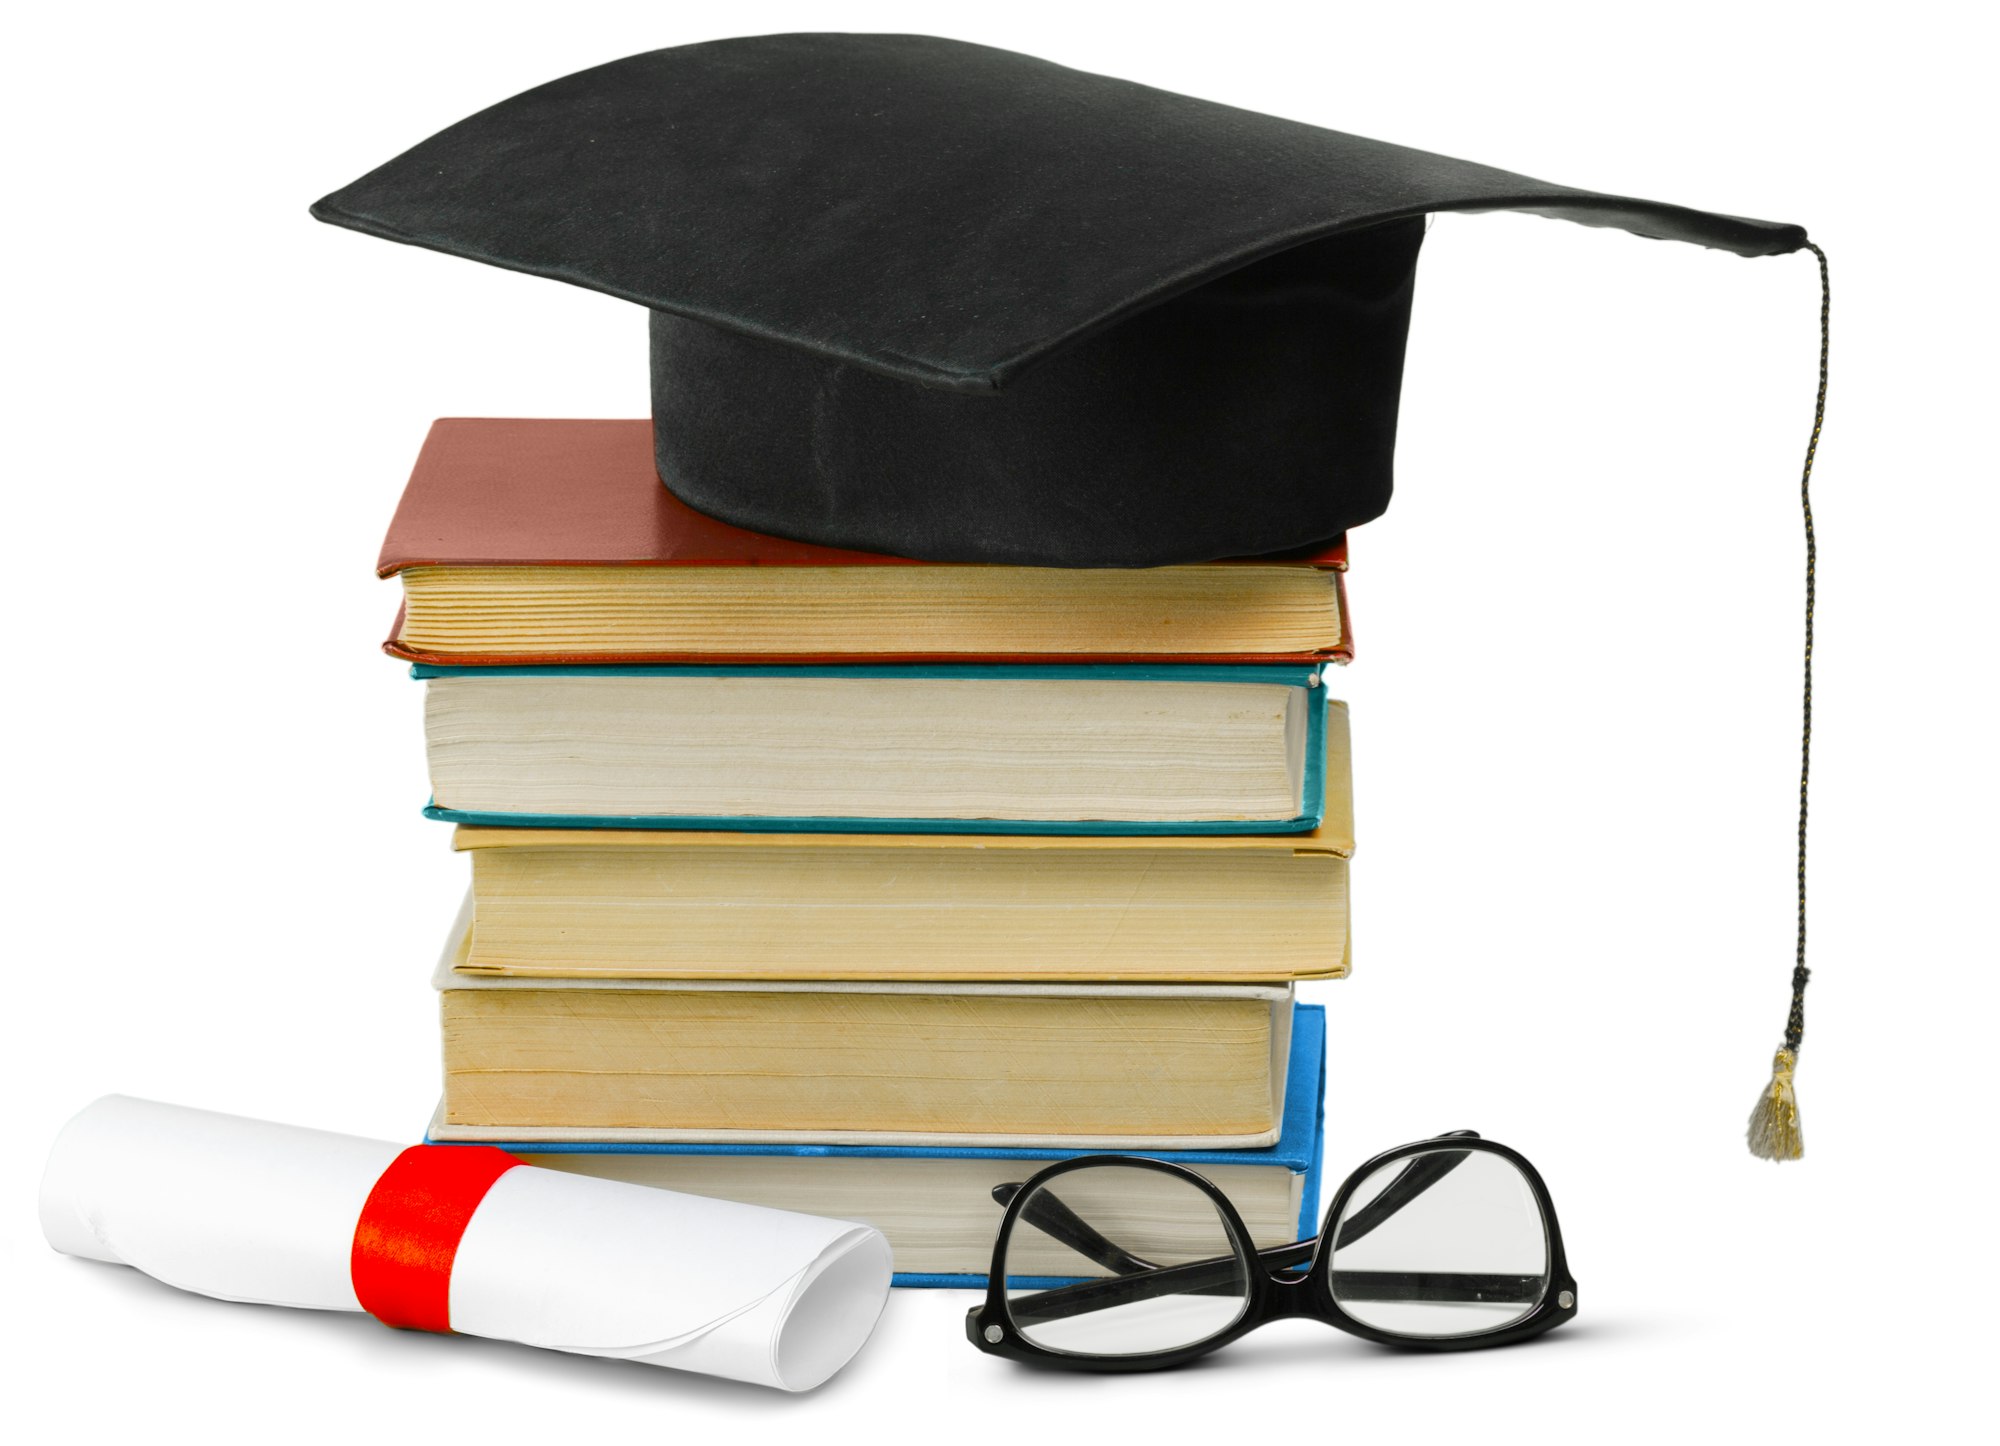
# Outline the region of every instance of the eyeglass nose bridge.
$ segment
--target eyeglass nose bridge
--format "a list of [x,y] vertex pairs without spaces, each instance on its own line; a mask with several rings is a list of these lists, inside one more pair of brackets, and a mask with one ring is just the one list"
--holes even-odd
[[1295,1260],[1281,1265],[1259,1262],[1266,1275],[1267,1316],[1274,1319],[1297,1316],[1316,1315],[1318,1311],[1313,1290],[1314,1274],[1309,1261],[1303,1267]]

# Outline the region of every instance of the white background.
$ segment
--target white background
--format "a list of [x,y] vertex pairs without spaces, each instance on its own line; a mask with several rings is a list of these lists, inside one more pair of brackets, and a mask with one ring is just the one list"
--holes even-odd
[[[1827,1439],[1916,1429],[1965,1403],[1991,1312],[1992,716],[1992,126],[1973,7],[1711,6],[929,6],[925,5],[68,7],[14,22],[7,84],[7,618],[11,627],[7,1012],[10,1142],[0,1186],[10,1420],[35,1438],[276,1440],[729,1438],[1193,1440],[1302,1431],[1348,1440]],[[1812,402],[1817,284],[1808,256],[1753,260],[1515,215],[1439,219],[1421,261],[1394,509],[1352,540],[1360,661],[1335,682],[1354,703],[1360,841],[1355,977],[1329,986],[1331,1166],[1431,1131],[1474,1126],[1529,1153],[1554,1189],[1582,1293],[1578,1322],[1531,1347],[1442,1358],[1390,1353],[1302,1322],[1273,1328],[1188,1372],[1140,1380],[1031,1377],[964,1344],[959,1294],[897,1293],[874,1342],[841,1378],[805,1398],[332,1317],[218,1304],[46,1250],[32,1215],[41,1152],[69,1112],[112,1090],[383,1137],[416,1137],[439,1085],[430,962],[465,880],[442,826],[424,822],[418,690],[378,651],[396,596],[371,574],[378,541],[428,421],[438,415],[642,416],[647,406],[643,316],[611,299],[314,225],[307,204],[459,117],[543,80],[632,52],[729,33],[924,29],[1580,185],[1807,224],[1833,258],[1834,380],[1817,494],[1822,545],[1809,1034],[1799,1076],[1809,1159],[1779,1168],[1749,1159],[1740,1132],[1783,1024],[1791,947],[1801,548],[1795,485]]]

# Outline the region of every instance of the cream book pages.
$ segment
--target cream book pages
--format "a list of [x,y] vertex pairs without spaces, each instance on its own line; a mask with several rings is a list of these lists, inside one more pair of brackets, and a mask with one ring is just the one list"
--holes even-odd
[[[531,1164],[715,1198],[859,1221],[881,1230],[890,1242],[898,1273],[985,1275],[1002,1209],[991,1193],[997,1185],[1020,1182],[1049,1162],[1036,1160],[967,1158],[875,1158],[574,1153],[530,1154],[521,1156]],[[1259,1247],[1291,1243],[1298,1229],[1305,1175],[1280,1165],[1203,1165],[1199,1171],[1231,1199]]]
[[1320,682],[1018,677],[623,674],[569,671],[464,672],[428,678],[424,719],[434,802],[442,810],[534,820],[547,816],[1183,822],[1285,822],[1305,813],[1304,761],[1310,714],[1325,702]]

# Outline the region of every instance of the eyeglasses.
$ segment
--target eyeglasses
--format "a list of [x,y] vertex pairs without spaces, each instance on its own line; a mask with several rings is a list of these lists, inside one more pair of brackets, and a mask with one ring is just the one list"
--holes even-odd
[[1021,1184],[996,1187],[993,1197],[1006,1207],[996,1239],[986,1301],[967,1314],[968,1338],[987,1354],[1061,1368],[1106,1371],[1150,1370],[1181,1365],[1276,1319],[1304,1315],[1376,1342],[1442,1350],[1497,1346],[1537,1336],[1573,1317],[1577,1300],[1552,1203],[1540,1175],[1519,1153],[1467,1130],[1401,1146],[1367,1161],[1341,1184],[1317,1238],[1259,1249],[1235,1206],[1206,1178],[1182,1165],[1135,1156],[1080,1157],[1051,1165]]

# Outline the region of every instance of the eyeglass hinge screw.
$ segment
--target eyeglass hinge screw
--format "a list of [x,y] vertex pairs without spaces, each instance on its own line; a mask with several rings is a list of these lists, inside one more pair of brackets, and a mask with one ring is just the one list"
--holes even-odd
[[1557,1301],[1560,1308],[1565,1309],[1573,1308],[1575,1301],[1574,1295],[1571,1291],[1565,1290],[1559,1293]]
[[997,1325],[987,1325],[982,1332],[984,1340],[991,1344],[998,1344],[1002,1339],[1004,1334],[1001,1327]]

